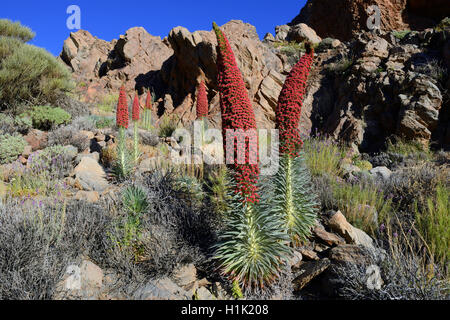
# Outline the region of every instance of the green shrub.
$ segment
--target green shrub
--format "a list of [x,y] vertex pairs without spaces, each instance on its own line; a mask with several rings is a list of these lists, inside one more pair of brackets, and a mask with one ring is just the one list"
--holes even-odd
[[338,61],[327,66],[326,68],[328,71],[337,75],[342,74],[347,72],[353,64],[354,62],[351,58],[345,57],[340,58]]
[[30,45],[17,43],[17,40],[5,37],[0,37],[0,99],[2,108],[9,108],[15,111],[18,106],[25,104],[41,104],[54,103],[61,94],[68,92],[73,88],[70,73],[66,67],[48,52],[43,49]]
[[409,30],[404,30],[400,31],[393,31],[393,33],[394,37],[400,40],[404,39],[411,31]]
[[8,134],[0,135],[0,164],[4,164],[9,163],[17,159],[18,156],[23,152],[25,147],[28,143],[20,136],[12,136]]
[[177,128],[177,120],[173,117],[168,117],[166,116],[161,119],[159,126],[159,136],[162,137],[170,137]]
[[337,206],[343,213],[349,222],[353,225],[369,233],[373,234],[378,226],[378,221],[383,221],[389,214],[391,210],[391,200],[386,200],[383,191],[377,188],[377,186],[365,183],[360,183],[352,185],[344,183],[335,184],[333,188],[333,194]]
[[11,20],[7,19],[0,19],[0,36],[9,37],[19,39],[24,42],[27,42],[33,39],[35,35],[35,33],[29,28],[20,24],[20,22],[12,22]]
[[415,213],[418,229],[425,239],[428,245],[430,250],[434,257],[435,261],[440,263],[444,267],[449,261],[450,257],[450,253],[449,249],[450,245],[450,189],[442,185],[438,185],[436,189],[436,196],[427,198],[426,203],[427,205],[425,210],[420,210],[416,201],[414,205]]
[[364,171],[368,171],[372,169],[373,167],[371,163],[369,161],[365,160],[356,160],[354,163],[357,167]]
[[312,138],[305,141],[304,146],[305,157],[307,166],[313,176],[318,176],[324,174],[328,174],[332,176],[337,176],[341,173],[340,164],[341,159],[344,158],[345,150],[329,138],[322,140],[318,138]]
[[50,106],[35,106],[25,114],[22,116],[28,115],[32,119],[33,127],[38,129],[45,130],[50,130],[52,127],[57,126],[62,124],[66,124],[70,122],[71,118],[70,114],[64,110],[58,107],[55,108]]
[[101,102],[97,105],[99,110],[106,113],[114,113],[117,103],[119,96],[118,94],[110,94],[103,96]]

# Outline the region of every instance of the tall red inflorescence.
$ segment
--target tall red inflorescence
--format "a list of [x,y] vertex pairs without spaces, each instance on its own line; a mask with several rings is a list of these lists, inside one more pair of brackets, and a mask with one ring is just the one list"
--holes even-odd
[[119,98],[117,107],[116,118],[116,123],[118,127],[128,128],[129,121],[129,117],[128,104],[125,89],[123,85],[120,90]]
[[132,113],[132,120],[135,121],[139,121],[140,117],[140,109],[139,98],[137,93],[136,91],[133,104]]
[[147,94],[146,100],[145,109],[150,109],[151,111],[152,107],[152,96],[150,90],[149,90]]
[[306,47],[306,53],[301,57],[299,61],[294,67],[286,79],[278,100],[278,105],[276,111],[276,127],[279,131],[280,141],[280,155],[286,154],[294,157],[298,156],[299,151],[303,144],[298,128],[301,114],[303,99],[306,89],[307,80],[312,64],[314,57],[314,50],[307,42]]
[[204,82],[203,81],[198,85],[197,92],[197,104],[196,108],[197,114],[197,119],[201,119],[202,118],[207,117],[209,108],[206,90]]
[[[226,141],[226,130],[230,129],[235,130],[243,130],[250,134],[245,138],[244,143],[238,143],[236,139],[233,140],[235,178],[237,185],[237,191],[244,197],[245,201],[253,203],[259,201],[259,196],[257,192],[257,183],[259,175],[258,158],[258,142],[256,122],[251,103],[240,71],[236,63],[235,57],[227,38],[220,29],[217,24],[213,23],[218,42],[218,56],[217,60],[218,72],[218,85],[220,93],[220,101],[222,117],[222,126],[224,141]],[[240,152],[245,152],[245,162],[240,164],[237,157]],[[224,151],[228,148],[231,146],[226,146]],[[256,159],[256,161],[250,161],[250,159]]]

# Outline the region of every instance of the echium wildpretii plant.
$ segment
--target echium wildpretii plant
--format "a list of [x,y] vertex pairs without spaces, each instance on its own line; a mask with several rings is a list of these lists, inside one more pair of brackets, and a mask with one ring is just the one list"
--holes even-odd
[[317,209],[317,201],[311,188],[310,175],[303,162],[303,155],[300,151],[303,144],[298,127],[300,119],[303,99],[306,89],[306,84],[313,60],[314,52],[310,45],[306,44],[306,52],[295,66],[287,77],[279,97],[276,112],[276,127],[279,131],[280,137],[280,166],[276,175],[265,184],[264,208],[274,216],[280,216],[284,223],[284,227],[294,244],[304,241],[311,234],[311,227],[316,223]]
[[140,155],[139,148],[139,129],[140,109],[139,98],[137,93],[136,91],[133,105],[132,112],[133,128],[134,132],[133,139],[133,156],[135,163],[137,163],[139,159]]
[[205,85],[203,81],[201,81],[198,86],[197,89],[197,103],[196,107],[197,121],[200,121],[201,127],[201,139],[202,145],[204,142],[204,138],[207,122],[206,123],[206,118],[208,115],[209,106],[207,96]]
[[146,130],[150,130],[152,127],[151,121],[152,117],[152,102],[154,101],[154,97],[150,90],[148,90],[146,98],[145,107],[144,109],[142,122],[143,126]]
[[113,169],[115,176],[119,179],[124,179],[130,176],[134,167],[134,163],[131,155],[127,148],[126,141],[126,131],[129,125],[129,117],[128,104],[125,89],[123,85],[120,90],[120,91],[116,114],[116,125],[119,131],[117,145],[117,159]]
[[[243,143],[239,144],[233,139],[233,146],[225,146],[225,149],[233,147],[234,151],[234,164],[230,165],[233,176],[229,195],[230,203],[226,221],[227,229],[220,237],[220,241],[216,246],[215,256],[223,273],[244,287],[261,286],[277,277],[290,254],[289,239],[283,230],[281,221],[278,216],[272,217],[268,212],[260,210],[258,188],[259,167],[257,161],[253,165],[250,159],[258,159],[258,144],[255,118],[249,97],[241,74],[237,66],[233,52],[226,37],[217,25],[213,23],[218,42],[217,52],[218,82],[222,119],[223,136],[225,141],[227,136],[226,130],[251,130]],[[245,150],[245,163],[239,164],[236,158],[239,151]]]

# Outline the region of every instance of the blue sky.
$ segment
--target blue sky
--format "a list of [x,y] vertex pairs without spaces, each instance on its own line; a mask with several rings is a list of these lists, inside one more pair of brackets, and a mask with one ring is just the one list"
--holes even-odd
[[50,1],[22,0],[18,2],[8,0],[3,2],[0,7],[0,18],[6,18],[20,22],[32,28],[36,33],[36,38],[30,43],[45,48],[55,55],[59,55],[63,42],[69,35],[70,31],[66,26],[66,21],[69,16],[66,12],[68,5],[78,5],[81,10],[81,28],[102,39],[109,41],[124,33],[127,29],[137,26],[143,26],[151,35],[165,37],[174,26],[184,26],[191,31],[200,30],[211,30],[212,20],[221,25],[235,18],[255,25],[261,38],[268,32],[274,33],[274,27],[291,21],[299,12],[307,0],[225,0],[221,1],[203,0],[194,1],[190,0],[163,0],[157,1],[149,0],[145,1],[131,0],[122,1],[108,0],[74,0],[70,1],[62,0]]

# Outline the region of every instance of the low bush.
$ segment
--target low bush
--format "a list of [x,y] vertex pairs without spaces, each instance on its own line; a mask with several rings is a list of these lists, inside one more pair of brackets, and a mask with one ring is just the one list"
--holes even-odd
[[42,130],[49,130],[54,127],[63,124],[67,124],[70,122],[71,118],[70,114],[58,107],[44,106],[36,106],[22,115],[26,115],[31,118],[34,128]]
[[52,146],[57,145],[66,146],[71,145],[77,148],[78,152],[82,152],[89,148],[91,143],[89,138],[84,134],[80,133],[80,130],[76,124],[72,124],[68,126],[61,127],[52,131],[48,135],[48,145]]
[[419,231],[423,236],[428,245],[430,251],[433,256],[433,260],[437,262],[442,266],[446,266],[450,260],[450,189],[446,186],[439,184],[436,188],[436,195],[431,197],[426,197],[426,206],[421,211],[416,201],[414,204],[414,210],[417,223],[417,227]]
[[0,164],[4,164],[9,163],[16,160],[18,156],[22,154],[27,143],[22,136],[14,136],[7,134],[3,135],[0,135]]
[[96,257],[101,253],[103,235],[106,234],[109,218],[104,212],[104,206],[97,204],[89,204],[78,201],[66,203],[58,201],[45,201],[33,204],[31,200],[23,203],[13,200],[7,200],[0,208],[0,299],[5,300],[49,300],[54,296],[56,285],[63,277],[68,266],[74,263],[78,263],[82,254],[89,254]]
[[0,19],[0,36],[12,38],[21,40],[23,42],[27,42],[33,39],[35,35],[33,31],[29,28],[20,24],[20,22],[12,22],[11,20],[5,19]]
[[324,174],[328,174],[332,176],[337,176],[341,174],[340,162],[344,155],[344,149],[328,138],[326,139],[312,138],[305,141],[303,149],[305,154],[306,163],[312,175],[316,176]]
[[[0,61],[0,100],[2,103],[1,107],[15,111],[18,106],[26,104],[38,104],[55,103],[59,96],[64,93],[69,92],[72,88],[71,77],[69,71],[58,60],[45,50],[40,48],[25,44],[21,44],[16,48],[11,50],[12,53]],[[0,46],[9,46],[9,44],[3,45],[1,43],[6,41],[12,42],[4,37],[0,37]]]
[[390,213],[391,209],[391,200],[386,198],[382,189],[374,183],[368,182],[359,182],[355,184],[348,184],[344,182],[342,183],[336,183],[333,188],[333,195],[335,204],[340,209],[351,224],[369,233],[374,234],[375,230],[377,230],[379,221],[383,221]]

